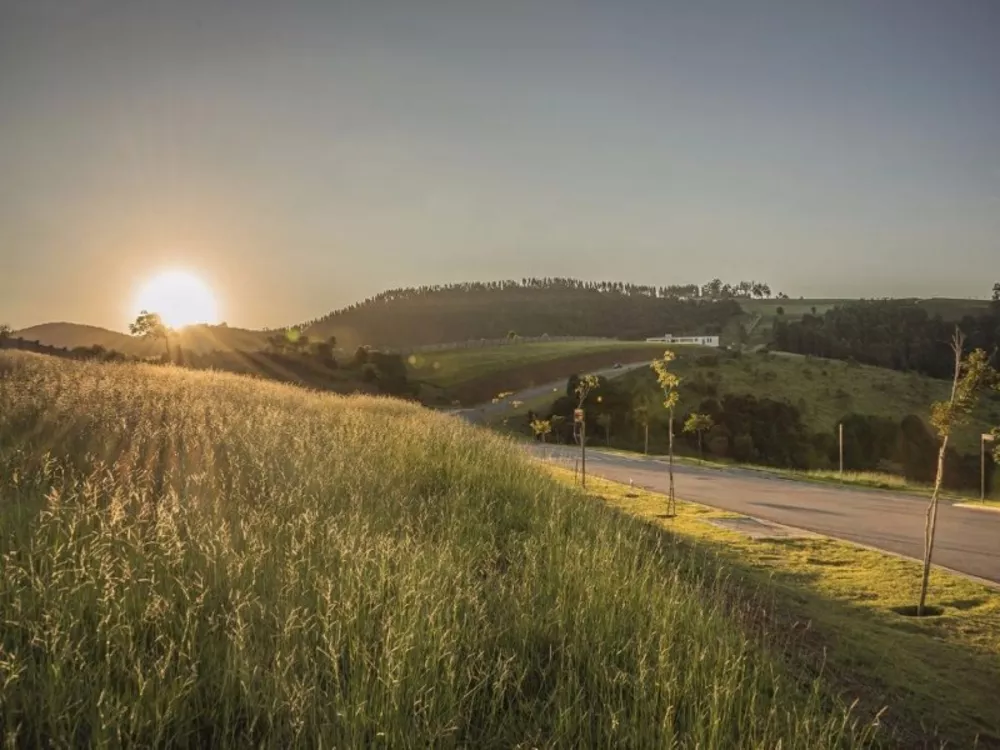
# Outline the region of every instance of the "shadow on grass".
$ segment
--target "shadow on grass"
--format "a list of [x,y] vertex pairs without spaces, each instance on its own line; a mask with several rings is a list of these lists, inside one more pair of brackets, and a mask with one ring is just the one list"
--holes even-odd
[[954,600],[941,602],[941,606],[963,611],[974,609],[986,603],[986,599],[964,599],[962,600]]
[[920,617],[925,618],[942,616],[944,613],[944,608],[940,606],[926,605],[924,606],[922,614],[918,614],[918,605],[904,605],[906,606],[893,607],[889,610],[905,617]]
[[[648,515],[645,519],[679,549],[727,581],[725,609],[750,632],[759,633],[802,679],[803,687],[820,676],[847,704],[856,701],[856,714],[861,721],[871,720],[884,709],[881,720],[891,747],[963,747],[1000,748],[1000,713],[996,709],[996,687],[1000,682],[1000,657],[993,651],[971,644],[946,641],[949,609],[964,611],[986,603],[984,599],[959,599],[934,603],[935,616],[919,618],[905,615],[906,607],[882,608],[831,598],[818,591],[820,571],[765,568],[748,561],[738,548],[723,540],[693,539],[654,522]],[[766,542],[787,551],[788,557],[819,567],[819,559],[805,554],[817,544],[814,539],[777,539]],[[880,599],[877,593],[861,590],[853,594],[853,602]],[[850,561],[830,560],[823,564],[838,568],[849,566]],[[670,518],[665,514],[656,514],[655,519]]]
[[811,557],[806,560],[808,564],[827,567],[846,567],[852,564],[850,560],[826,560],[819,558]]

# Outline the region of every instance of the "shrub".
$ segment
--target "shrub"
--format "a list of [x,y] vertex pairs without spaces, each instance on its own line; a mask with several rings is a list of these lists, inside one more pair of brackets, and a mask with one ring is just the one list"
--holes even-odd
[[747,434],[736,435],[732,442],[732,455],[737,461],[748,462],[754,460],[755,456],[754,443],[752,437]]

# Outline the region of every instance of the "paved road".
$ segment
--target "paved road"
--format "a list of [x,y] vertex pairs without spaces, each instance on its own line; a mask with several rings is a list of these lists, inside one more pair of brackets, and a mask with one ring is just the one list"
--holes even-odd
[[[526,402],[550,394],[553,401],[565,391],[567,378],[519,391],[496,404],[489,403],[466,409],[456,409],[448,412],[462,417],[473,423],[480,423],[488,420],[492,417],[510,413],[510,401],[517,401]],[[606,378],[618,377],[634,369],[649,366],[649,362],[636,363],[623,365],[618,368],[608,368],[591,373]]]
[[[678,497],[754,517],[860,543],[922,560],[926,499],[888,492],[841,488],[785,479],[748,470],[703,468],[675,465],[675,484]],[[965,573],[1000,583],[1000,513],[942,504],[939,509],[934,556],[934,563]],[[633,481],[635,485],[664,493],[668,487],[667,466],[662,460],[605,453],[590,448],[587,454],[588,473],[623,482]],[[579,455],[576,447],[539,445],[531,448],[535,454],[548,459],[572,463]]]

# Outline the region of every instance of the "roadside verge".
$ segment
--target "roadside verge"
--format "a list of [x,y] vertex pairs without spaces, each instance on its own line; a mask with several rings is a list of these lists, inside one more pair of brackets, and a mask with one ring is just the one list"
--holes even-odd
[[[948,742],[955,746],[1000,747],[1000,717],[996,692],[1000,683],[1000,591],[961,576],[937,569],[931,575],[929,604],[938,608],[938,615],[919,619],[901,614],[918,600],[921,563],[857,545],[812,534],[800,536],[753,536],[713,524],[746,517],[679,500],[677,517],[665,517],[666,501],[664,495],[589,476],[587,494],[631,515],[669,530],[678,543],[696,546],[723,560],[741,584],[762,594],[769,629],[793,634],[798,647],[788,656],[814,672],[822,672],[849,697],[858,697],[863,708],[873,713],[885,706],[884,720],[905,747]],[[573,471],[549,465],[549,470],[561,481],[573,484]]]

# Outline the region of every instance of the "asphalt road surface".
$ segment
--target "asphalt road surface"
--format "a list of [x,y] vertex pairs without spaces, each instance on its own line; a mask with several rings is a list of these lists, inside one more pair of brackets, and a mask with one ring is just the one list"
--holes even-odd
[[[796,481],[748,470],[704,468],[675,464],[675,485],[678,498],[871,546],[922,560],[927,499],[889,492],[839,487]],[[1000,584],[1000,512],[953,506],[942,502],[939,508],[933,563]],[[659,492],[668,490],[667,466],[663,460],[604,453],[595,449],[587,449],[587,473],[626,483],[631,479],[636,486]],[[530,450],[539,457],[571,464],[580,456],[578,447],[537,445]]]
[[[489,403],[465,409],[456,409],[448,412],[462,417],[473,423],[479,423],[487,421],[492,417],[510,413],[510,401],[528,401],[551,393],[553,401],[565,391],[567,378],[563,379],[519,391],[507,398],[495,404]],[[649,362],[636,363],[623,365],[618,368],[608,368],[591,373],[602,377],[609,378],[617,377],[637,368],[649,366]]]

